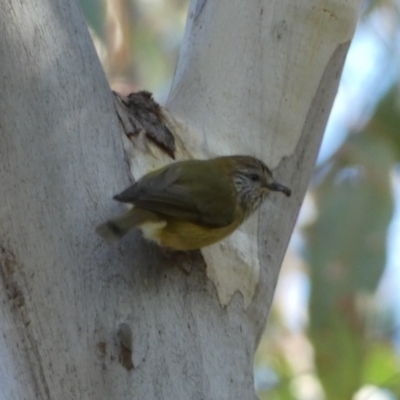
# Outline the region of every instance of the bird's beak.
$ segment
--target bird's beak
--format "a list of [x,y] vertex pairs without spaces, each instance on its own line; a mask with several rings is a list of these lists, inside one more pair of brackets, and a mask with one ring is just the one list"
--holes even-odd
[[273,183],[267,184],[267,188],[271,191],[276,191],[284,193],[287,197],[291,196],[291,190],[283,185],[280,184],[276,182],[271,182]]

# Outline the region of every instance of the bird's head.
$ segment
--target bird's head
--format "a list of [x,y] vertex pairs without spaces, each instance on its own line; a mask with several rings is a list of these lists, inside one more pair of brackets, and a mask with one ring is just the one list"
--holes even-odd
[[291,190],[277,182],[273,178],[271,170],[261,161],[256,158],[248,156],[237,156],[234,161],[233,176],[234,183],[237,191],[239,201],[246,214],[250,214],[258,208],[267,194],[272,191],[282,192],[287,196],[291,196]]

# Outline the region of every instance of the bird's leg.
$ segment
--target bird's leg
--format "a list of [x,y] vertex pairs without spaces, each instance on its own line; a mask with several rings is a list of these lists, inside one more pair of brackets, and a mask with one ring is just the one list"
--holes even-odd
[[161,254],[167,259],[169,263],[173,264],[182,270],[185,274],[190,275],[191,269],[193,263],[193,259],[197,256],[198,250],[188,251],[179,251],[161,247]]

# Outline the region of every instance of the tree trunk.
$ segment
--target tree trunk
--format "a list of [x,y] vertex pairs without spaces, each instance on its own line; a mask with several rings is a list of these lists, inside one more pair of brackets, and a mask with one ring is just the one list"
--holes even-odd
[[219,154],[252,154],[264,160],[274,171],[276,178],[293,190],[291,199],[272,194],[256,216],[227,241],[187,256],[191,269],[188,275],[176,266],[183,261],[164,256],[155,245],[144,242],[137,232],[111,248],[93,233],[96,225],[121,210],[110,198],[130,184],[124,151],[128,150],[131,169],[136,178],[151,166],[173,161],[149,142],[144,147],[128,140],[119,122],[111,95],[77,3],[60,0],[41,2],[27,0],[23,2],[0,1],[0,49],[2,92],[0,100],[0,319],[0,385],[4,399],[219,399],[253,399],[253,356],[266,321],[280,267],[312,170],[357,18],[359,0],[303,1],[300,5],[289,0],[246,2],[242,0],[193,1],[189,11],[188,23],[171,94],[166,106],[177,147],[176,158],[207,157]]

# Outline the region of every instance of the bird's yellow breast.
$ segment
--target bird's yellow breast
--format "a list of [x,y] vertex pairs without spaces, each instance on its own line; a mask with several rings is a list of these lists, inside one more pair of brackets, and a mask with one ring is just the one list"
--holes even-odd
[[241,218],[227,226],[219,228],[215,228],[203,226],[190,222],[171,217],[167,217],[157,222],[145,223],[140,226],[145,238],[154,241],[161,246],[176,250],[185,251],[199,249],[208,246],[217,242],[229,235],[241,224]]

